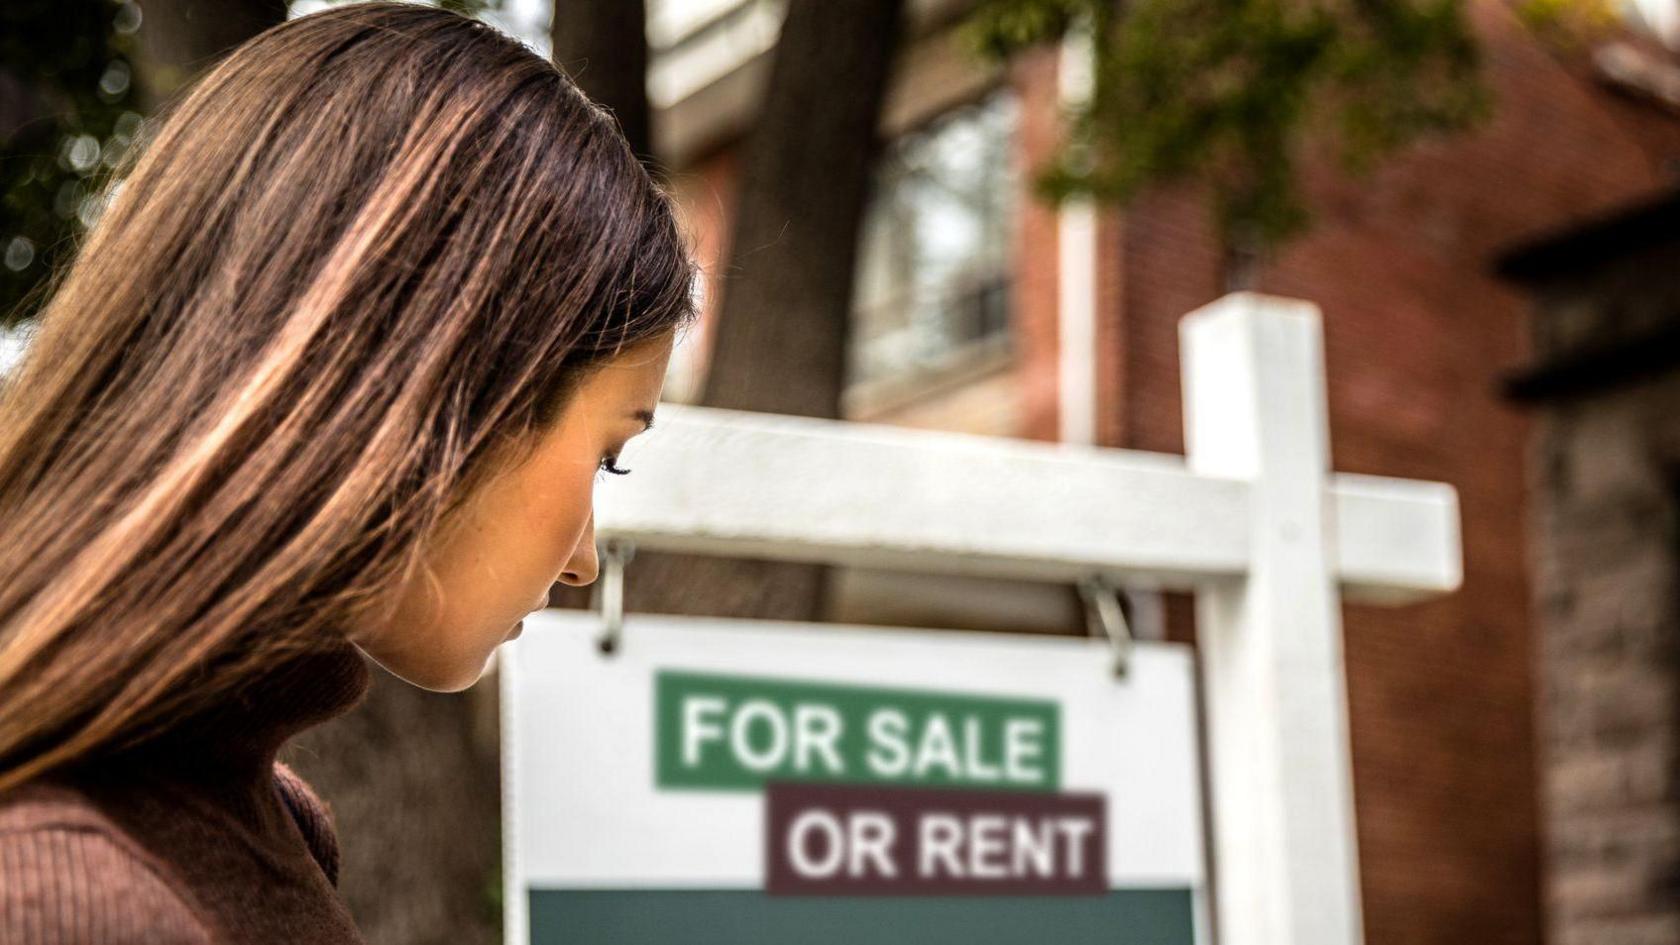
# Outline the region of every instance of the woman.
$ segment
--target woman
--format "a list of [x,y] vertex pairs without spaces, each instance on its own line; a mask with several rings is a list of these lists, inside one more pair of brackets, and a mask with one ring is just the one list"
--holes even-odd
[[364,656],[427,690],[462,690],[557,580],[581,587],[596,578],[591,500],[594,479],[651,420],[675,333],[692,319],[692,268],[668,204],[608,116],[542,57],[477,22],[428,7],[385,2],[342,6],[276,26],[230,54],[159,122],[45,309],[38,332],[0,400],[0,877],[0,941],[11,943],[360,942],[336,889],[337,845],[323,805],[275,756],[295,732],[351,708],[369,685]]

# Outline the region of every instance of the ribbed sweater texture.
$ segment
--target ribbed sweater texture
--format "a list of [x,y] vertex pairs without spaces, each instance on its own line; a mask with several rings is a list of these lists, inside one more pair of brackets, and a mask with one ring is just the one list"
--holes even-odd
[[288,660],[241,689],[237,698],[212,706],[137,747],[102,754],[0,794],[0,945],[240,945],[281,942],[338,945],[364,943],[337,889],[339,849],[331,811],[307,784],[276,756],[288,738],[359,704],[372,680],[364,657],[349,642],[337,641],[329,649]]

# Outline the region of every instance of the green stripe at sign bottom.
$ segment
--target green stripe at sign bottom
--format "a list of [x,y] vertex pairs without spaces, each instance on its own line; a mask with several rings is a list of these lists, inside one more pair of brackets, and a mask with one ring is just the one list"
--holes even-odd
[[900,897],[770,897],[760,890],[533,889],[528,892],[530,945],[893,945],[1153,945],[1193,945],[1192,893],[1186,888],[1112,890],[1106,896]]

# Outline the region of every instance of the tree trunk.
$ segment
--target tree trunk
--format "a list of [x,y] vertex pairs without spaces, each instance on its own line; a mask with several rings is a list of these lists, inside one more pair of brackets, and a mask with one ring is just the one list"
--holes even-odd
[[878,143],[876,129],[900,28],[902,0],[791,0],[773,63],[770,84],[745,156],[741,198],[735,212],[729,273],[703,399],[708,406],[829,418],[839,418],[858,234]]
[[591,99],[613,111],[634,151],[647,164],[653,155],[649,102],[646,91],[648,60],[645,6],[642,0],[555,0],[550,29],[553,61],[570,75]]
[[140,0],[142,16],[135,59],[137,101],[142,111],[152,112],[217,61],[220,56],[259,32],[286,19],[289,0]]
[[[844,381],[853,282],[860,226],[878,146],[877,126],[901,28],[902,0],[791,0],[774,56],[769,84],[746,150],[739,202],[735,208],[730,254],[712,357],[701,402],[707,406],[838,419]],[[767,619],[812,620],[823,616],[829,567],[823,565],[641,553],[626,573],[626,610]]]

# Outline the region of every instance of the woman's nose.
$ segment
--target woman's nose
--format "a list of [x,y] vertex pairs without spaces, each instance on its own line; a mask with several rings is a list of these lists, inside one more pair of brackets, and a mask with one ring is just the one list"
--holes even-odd
[[561,582],[570,586],[581,587],[591,584],[598,578],[599,566],[593,527],[593,516],[591,512],[590,521],[586,526],[571,559],[567,564],[560,577]]

